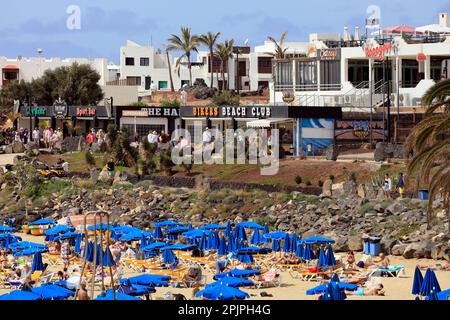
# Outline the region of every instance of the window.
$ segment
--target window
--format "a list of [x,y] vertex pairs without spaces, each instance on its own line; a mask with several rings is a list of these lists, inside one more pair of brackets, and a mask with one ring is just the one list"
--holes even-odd
[[125,65],[128,66],[133,66],[135,65],[134,60],[134,58],[128,57],[126,57],[125,60]]
[[4,71],[3,74],[3,80],[13,81],[14,80],[18,80],[18,72]]
[[402,60],[402,87],[405,88],[415,88],[420,81],[419,70],[419,64],[417,60]]
[[317,90],[317,60],[299,60],[295,62],[296,72],[296,90],[303,91]]
[[159,81],[158,84],[158,90],[163,90],[168,89],[168,81]]
[[161,131],[165,131],[166,130],[165,125],[161,125],[153,124],[155,125],[143,124],[136,124],[138,125],[130,124],[123,124],[122,127],[125,127],[130,134],[131,137],[133,137],[136,129],[136,131],[137,135],[142,138],[146,137],[149,133],[149,132],[156,131],[157,133],[161,133]]
[[140,58],[140,66],[149,66],[150,64],[150,59],[148,58]]
[[132,86],[141,86],[141,77],[127,77],[127,85]]
[[258,57],[258,73],[267,74],[271,74],[272,72],[272,58],[270,57]]
[[340,61],[321,61],[321,90],[341,90],[341,72]]
[[[218,57],[214,56],[212,60],[213,71],[214,72],[221,72],[221,61]],[[227,65],[228,61],[224,61],[224,66],[223,64],[224,72],[225,73],[227,73],[228,67]],[[208,72],[211,72],[211,66],[209,62],[208,65]],[[208,61],[210,61],[211,60],[210,57],[208,57]]]
[[264,89],[268,88],[269,86],[269,81],[258,81],[258,88],[260,88],[260,87]]
[[190,81],[188,80],[181,80],[181,86],[182,88],[185,84],[189,86]]
[[360,86],[362,82],[367,82],[366,88],[367,86],[368,88],[369,74],[369,64],[368,60],[349,60],[348,63],[348,81],[352,83],[355,86]]
[[276,90],[281,91],[287,89],[292,88],[293,82],[293,77],[292,62],[286,61],[288,62],[278,62],[276,65],[275,76]]

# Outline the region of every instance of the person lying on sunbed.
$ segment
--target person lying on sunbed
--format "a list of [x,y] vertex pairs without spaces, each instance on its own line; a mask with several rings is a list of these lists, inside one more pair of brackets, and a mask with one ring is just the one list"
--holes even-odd
[[450,264],[446,263],[447,264],[443,264],[425,265],[419,265],[419,268],[422,270],[430,269],[434,270],[445,271],[450,271]]
[[379,256],[379,260],[374,262],[376,263],[376,264],[383,268],[389,268],[390,264],[390,260],[389,259],[384,253],[380,253]]
[[359,276],[353,275],[345,279],[341,279],[341,281],[349,284],[364,285],[368,279],[368,276],[363,275]]
[[364,288],[359,288],[355,291],[354,292],[350,291],[346,291],[347,296],[348,295],[367,296],[383,296],[385,295],[384,286],[381,284],[377,284],[375,285],[370,287]]
[[348,270],[349,269],[355,269],[356,265],[355,264],[356,260],[355,259],[354,252],[352,251],[350,251],[347,255],[344,262],[344,269]]
[[269,261],[278,264],[289,264],[290,259],[290,255],[288,254],[284,254],[284,255],[278,258],[276,257],[273,258]]
[[193,285],[196,285],[200,279],[199,279],[201,276],[201,271],[200,267],[191,267],[188,272],[188,273],[183,276],[183,280],[193,283]]

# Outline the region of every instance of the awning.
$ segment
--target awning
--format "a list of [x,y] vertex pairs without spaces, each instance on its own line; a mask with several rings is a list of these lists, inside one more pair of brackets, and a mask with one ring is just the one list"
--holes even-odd
[[17,66],[13,65],[7,65],[1,68],[4,70],[19,70],[19,68]]
[[274,124],[284,122],[293,119],[262,119],[258,120],[247,122],[247,127],[250,128],[270,128],[272,124]]

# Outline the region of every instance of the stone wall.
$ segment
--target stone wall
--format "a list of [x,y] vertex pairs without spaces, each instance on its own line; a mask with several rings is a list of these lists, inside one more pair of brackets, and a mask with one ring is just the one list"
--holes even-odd
[[376,147],[374,155],[375,161],[384,161],[388,159],[405,159],[404,154],[403,145],[393,144],[384,142],[380,142],[376,144]]

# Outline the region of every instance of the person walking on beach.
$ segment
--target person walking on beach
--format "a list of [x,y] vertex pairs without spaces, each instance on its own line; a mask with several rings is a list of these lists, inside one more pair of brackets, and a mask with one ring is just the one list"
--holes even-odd
[[212,139],[211,131],[210,133],[208,126],[203,133],[202,142],[203,142],[203,146],[206,146],[210,144]]
[[32,133],[33,139],[35,144],[39,147],[40,143],[40,132],[38,127],[35,127],[35,128]]
[[92,131],[88,134],[87,139],[87,140],[89,147],[90,148],[91,148],[93,143],[95,142],[95,136]]
[[65,240],[62,245],[61,248],[61,258],[63,261],[65,270],[66,269],[68,269],[70,262],[70,247],[69,240]]
[[400,198],[403,198],[404,196],[404,188],[405,184],[404,181],[404,177],[403,173],[400,173],[399,179],[397,183],[396,187],[400,195]]
[[390,198],[390,194],[392,189],[392,182],[391,178],[390,178],[388,173],[386,173],[385,176],[384,180],[384,184],[383,189],[384,195],[386,198]]

